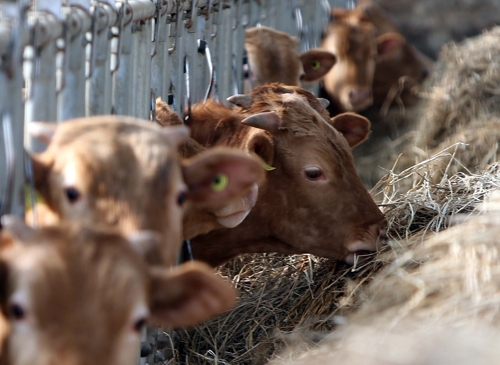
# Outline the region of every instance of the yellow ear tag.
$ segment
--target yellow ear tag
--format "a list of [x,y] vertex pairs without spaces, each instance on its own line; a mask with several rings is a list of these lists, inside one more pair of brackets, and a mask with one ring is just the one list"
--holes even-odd
[[264,164],[264,169],[267,171],[272,171],[276,169],[276,167],[273,167],[265,163]]
[[223,191],[228,185],[228,176],[224,174],[220,173],[215,176],[212,181],[211,186],[212,190],[216,191],[217,192]]
[[311,65],[311,67],[313,70],[317,70],[319,69],[321,64],[320,63],[319,61],[313,61]]
[[[31,190],[29,185],[27,183],[25,186],[25,209],[28,210],[33,208],[31,202]],[[41,195],[35,189],[35,204],[38,203],[43,203],[44,201]]]

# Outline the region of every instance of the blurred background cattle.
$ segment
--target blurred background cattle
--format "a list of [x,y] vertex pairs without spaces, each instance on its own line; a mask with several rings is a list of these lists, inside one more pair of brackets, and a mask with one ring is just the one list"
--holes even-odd
[[[389,364],[495,364],[497,359],[498,309],[498,201],[494,194],[500,185],[498,158],[500,87],[500,4],[495,0],[412,1],[406,0],[103,0],[20,0],[0,2],[0,213],[3,225],[0,235],[0,364],[63,364],[130,364],[137,360],[141,364]],[[209,320],[234,306],[236,295],[228,281],[240,291],[235,309]],[[216,267],[216,273],[196,259]]]

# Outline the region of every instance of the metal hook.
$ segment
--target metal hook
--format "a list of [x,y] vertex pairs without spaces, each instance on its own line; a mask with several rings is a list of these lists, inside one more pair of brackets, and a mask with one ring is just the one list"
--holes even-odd
[[95,61],[96,54],[95,49],[92,43],[94,43],[97,36],[97,19],[99,12],[100,5],[97,4],[92,7],[91,14],[92,14],[91,23],[91,38],[90,45],[91,43],[91,48],[90,53],[91,51],[89,62],[89,66],[87,78],[91,78],[93,74],[93,72]]
[[58,52],[62,52],[62,53],[61,75],[59,88],[56,89],[56,93],[58,94],[64,89],[65,85],[65,74],[66,74],[65,70],[67,61],[66,50],[67,45],[69,42],[69,32],[67,20],[62,23],[63,34],[62,38],[65,44],[61,47],[57,47]]
[[242,16],[241,23],[243,27],[247,27],[250,23],[250,8],[251,10],[250,0],[245,0],[243,4],[243,12]]
[[209,70],[209,80],[210,78],[209,84],[204,97],[204,101],[208,100],[210,96],[213,87],[214,81],[214,73],[212,60],[210,50],[208,45],[206,41],[199,38],[198,43],[198,52],[206,57],[207,66]]
[[123,30],[124,25],[125,11],[125,7],[127,6],[131,6],[126,3],[127,2],[122,2],[119,11],[118,9],[117,32],[117,36],[116,34],[117,42],[116,56],[115,63],[115,67],[111,70],[111,74],[113,74],[118,70],[120,65],[121,45],[121,38]]
[[4,142],[6,163],[6,184],[5,189],[0,206],[0,216],[11,211],[11,208],[14,185],[15,167],[15,152],[13,143],[13,139],[12,122],[9,114],[2,112],[0,114],[0,119],[2,122],[2,126],[4,138]]
[[213,14],[212,19],[212,27],[214,30],[213,34],[212,32],[211,34],[211,38],[215,38],[217,36],[218,32],[218,24],[219,4],[218,2],[214,2],[212,5],[210,12],[214,13]]
[[184,58],[184,67],[185,91],[184,110],[188,109],[187,110],[187,116],[184,116],[184,121],[187,121],[191,116],[191,106],[190,91],[190,87],[189,66],[189,62],[187,54]]
[[239,10],[241,5],[240,2],[236,2],[235,1],[234,6],[238,6],[237,7],[234,13],[237,15],[233,18],[234,20],[234,24],[232,25],[232,29],[233,31],[237,29],[239,24],[239,19],[238,14],[239,16]]
[[176,9],[175,13],[171,13],[167,19],[169,23],[170,27],[170,32],[169,36],[170,38],[174,37],[174,42],[172,46],[168,49],[168,53],[171,54],[176,51],[177,43],[177,23],[179,18],[179,14],[180,6],[178,2],[176,4]]
[[151,53],[151,58],[153,58],[157,53],[157,48],[159,35],[160,21],[160,15],[162,6],[161,1],[162,0],[156,0],[156,8],[154,20],[155,21],[154,26],[155,26],[154,31],[153,45],[153,49]]

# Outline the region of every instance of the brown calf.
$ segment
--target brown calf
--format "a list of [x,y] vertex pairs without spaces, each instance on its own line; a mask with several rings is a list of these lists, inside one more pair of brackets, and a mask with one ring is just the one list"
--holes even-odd
[[245,39],[245,49],[247,50],[252,82],[254,87],[273,82],[280,82],[289,85],[299,86],[301,81],[310,82],[316,81],[322,78],[336,62],[335,56],[329,52],[319,49],[312,49],[299,55],[296,51],[300,41],[297,38],[285,33],[266,27],[254,27],[246,30]]
[[197,233],[205,233],[218,223],[208,209],[220,206],[229,200],[245,196],[262,177],[263,171],[260,161],[236,150],[213,150],[202,153],[180,164],[176,152],[178,141],[187,137],[187,128],[181,127],[161,128],[141,120],[125,117],[102,116],[75,120],[58,125],[37,123],[30,126],[32,132],[47,141],[49,145],[45,152],[31,156],[36,187],[44,199],[47,206],[60,221],[84,221],[90,224],[104,224],[118,227],[125,234],[140,230],[152,230],[162,233],[165,242],[148,259],[152,263],[174,264],[182,237],[183,204],[186,199],[186,212],[184,220],[193,226],[204,224],[203,229],[190,228]]
[[372,88],[376,62],[377,58],[385,58],[395,52],[402,38],[399,34],[389,33],[376,37],[376,30],[371,24],[364,22],[354,24],[344,21],[334,12],[334,17],[328,26],[327,30],[322,42],[322,47],[337,56],[337,64],[326,75],[323,82],[324,88],[336,107],[342,111],[360,111],[372,105],[373,101]]
[[333,9],[332,13],[335,21],[349,23],[353,25],[366,24],[373,24],[382,39],[389,37],[390,39],[384,44],[385,50],[379,49],[379,54],[385,54],[385,56],[379,56],[377,60],[373,82],[373,101],[375,106],[381,106],[392,89],[401,88],[402,92],[400,96],[405,105],[414,105],[418,100],[415,94],[411,92],[411,87],[419,84],[427,78],[432,69],[432,61],[407,42],[389,16],[381,7],[369,0],[359,1],[354,10]]
[[111,231],[96,230],[74,225],[66,225],[35,230],[25,225],[21,220],[8,216],[1,219],[6,229],[0,233],[0,304],[2,313],[1,318],[7,322],[7,336],[4,335],[0,363],[12,365],[135,365],[139,347],[141,330],[146,323],[174,326],[192,325],[230,308],[235,300],[235,293],[229,284],[213,274],[211,269],[200,263],[188,263],[172,269],[160,268],[148,268],[141,256],[159,242],[152,232],[135,233],[127,239]]
[[374,250],[379,235],[384,236],[385,219],[362,184],[355,170],[350,149],[367,138],[369,131],[369,120],[355,114],[346,113],[331,119],[317,98],[301,88],[276,84],[268,84],[254,90],[248,95],[234,96],[227,99],[241,107],[235,110],[212,101],[194,106],[188,123],[192,132],[192,138],[202,145],[208,147],[224,145],[239,148],[251,154],[255,153],[265,161],[269,170],[265,181],[259,185],[259,197],[256,204],[246,219],[236,228],[218,230],[192,240],[195,258],[217,265],[239,254],[257,252],[310,253],[334,259],[340,259],[352,262],[356,252],[363,250]]

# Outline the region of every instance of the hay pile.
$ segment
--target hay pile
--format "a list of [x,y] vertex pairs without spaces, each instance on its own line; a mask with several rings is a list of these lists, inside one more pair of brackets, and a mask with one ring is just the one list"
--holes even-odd
[[[404,109],[400,107],[389,111],[385,116],[381,117],[372,114],[368,116],[372,123],[373,132],[366,146],[361,145],[353,150],[358,171],[367,185],[371,186],[392,167],[390,164],[401,154],[396,170],[400,171],[428,158],[448,147],[457,143],[463,143],[454,156],[462,163],[454,165],[447,173],[471,170],[498,160],[498,151],[500,136],[500,27],[496,27],[482,35],[468,39],[459,44],[452,43],[445,45],[436,64],[433,76],[423,87],[419,94],[422,100],[416,107]],[[446,168],[450,160],[443,159],[433,167],[437,170]],[[441,178],[440,174],[435,174],[436,182]]]
[[[220,273],[234,282],[241,293],[239,304],[233,311],[204,325],[178,332],[182,346],[178,349],[177,360],[179,364],[264,364],[276,354],[281,352],[290,339],[286,334],[299,328],[303,331],[313,331],[318,336],[310,338],[312,344],[323,337],[321,333],[331,332],[349,314],[359,307],[365,299],[362,289],[373,280],[375,274],[399,257],[410,247],[420,244],[424,233],[432,231],[437,232],[448,226],[451,218],[463,213],[472,214],[480,202],[490,193],[500,187],[500,164],[495,164],[474,174],[460,174],[444,178],[437,184],[432,183],[428,170],[429,165],[447,156],[446,151],[425,162],[413,167],[402,174],[390,174],[377,187],[374,193],[381,196],[389,223],[389,243],[368,260],[361,259],[353,268],[337,262],[332,262],[309,255],[286,256],[275,254],[243,256],[229,263],[220,269]],[[407,194],[398,194],[398,184],[419,175],[419,180]]]
[[[301,348],[291,348],[272,364],[300,365],[329,363],[363,365],[376,365],[391,364],[409,365],[424,364],[435,365],[498,364],[499,353],[500,323],[500,189],[489,196],[485,214],[472,216],[462,223],[430,237],[420,245],[414,247],[398,257],[375,277],[365,294],[361,308],[351,316],[346,324],[327,336],[318,348],[302,353]],[[500,173],[497,165],[483,172],[488,175]]]
[[490,163],[497,160],[497,153],[500,134],[500,27],[496,27],[480,36],[468,39],[460,44],[449,44],[444,47],[436,67],[435,77],[431,82],[430,90],[425,107],[418,126],[415,141],[416,145],[427,149],[430,155],[457,142],[462,142],[468,145],[457,153],[457,157],[465,167],[469,168]]

